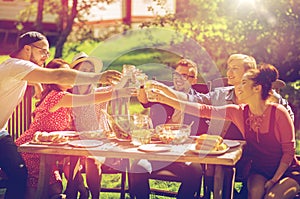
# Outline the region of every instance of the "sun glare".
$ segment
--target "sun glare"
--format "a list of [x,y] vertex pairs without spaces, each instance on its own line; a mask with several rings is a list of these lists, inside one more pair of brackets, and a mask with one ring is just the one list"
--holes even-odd
[[239,6],[244,6],[242,7],[247,6],[251,6],[253,8],[257,7],[256,6],[257,0],[239,0],[238,5]]

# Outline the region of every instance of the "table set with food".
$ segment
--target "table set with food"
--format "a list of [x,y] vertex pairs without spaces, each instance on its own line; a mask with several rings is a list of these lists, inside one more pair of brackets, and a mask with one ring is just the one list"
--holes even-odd
[[[205,134],[197,136],[191,136],[191,128],[192,124],[188,125],[184,124],[163,124],[159,125],[154,128],[151,120],[149,116],[145,114],[129,114],[128,107],[129,100],[120,102],[110,114],[105,110],[101,111],[106,115],[109,131],[102,130],[84,131],[80,132],[76,131],[72,131],[36,132],[33,139],[29,142],[18,147],[20,152],[27,152],[40,154],[41,158],[39,184],[39,190],[36,198],[42,198],[46,195],[47,179],[45,176],[55,155],[64,155],[77,158],[81,156],[100,156],[108,158],[118,158],[139,159],[158,160],[182,162],[192,162],[204,164],[214,164],[221,172],[221,179],[222,179],[223,166],[229,166],[234,167],[236,163],[240,158],[242,154],[243,141],[229,140],[225,140],[221,137],[217,135],[211,135]],[[128,72],[134,70],[134,66],[128,65],[123,67],[129,79],[136,79],[134,86],[138,87],[142,84],[146,84],[147,76],[140,72],[133,77],[132,73]],[[222,188],[223,181],[216,180],[214,198],[221,198]],[[124,86],[129,83],[127,82],[121,82],[119,86]]]
[[[224,166],[234,167],[236,163],[240,158],[242,154],[243,141],[223,140],[221,136],[211,135],[190,136],[190,125],[170,124],[160,125],[153,129],[145,129],[141,128],[131,132],[123,131],[122,127],[113,121],[112,129],[119,132],[89,131],[83,132],[67,131],[45,132],[36,132],[34,139],[30,142],[19,146],[19,152],[25,152],[36,153],[41,156],[39,186],[36,198],[42,198],[47,194],[44,188],[48,186],[47,176],[53,163],[53,158],[58,155],[64,155],[76,160],[80,157],[85,156],[100,156],[110,158],[118,158],[139,159],[158,160],[182,162],[192,162],[204,164],[214,164],[219,171],[217,176],[218,180],[215,180],[214,198],[222,198],[223,179]],[[73,165],[75,169],[76,161]],[[147,116],[142,115],[143,118]]]
[[148,152],[158,152],[175,150],[180,147],[184,146],[184,152],[189,151],[196,154],[215,155],[219,155],[227,152],[232,147],[236,147],[240,145],[240,142],[235,140],[225,140],[221,137],[217,135],[211,135],[205,134],[198,136],[190,136],[191,130],[190,125],[182,124],[162,124],[155,127],[157,128],[151,128],[151,120],[147,115],[139,114],[134,114],[129,116],[128,121],[131,129],[129,132],[124,130],[121,125],[116,122],[113,117],[107,114],[110,131],[97,130],[77,132],[78,131],[61,131],[45,132],[37,131],[34,136],[33,140],[28,143],[34,145],[59,146],[81,147],[86,148],[97,147],[104,144],[111,143],[125,144],[129,146],[135,147],[141,151]]

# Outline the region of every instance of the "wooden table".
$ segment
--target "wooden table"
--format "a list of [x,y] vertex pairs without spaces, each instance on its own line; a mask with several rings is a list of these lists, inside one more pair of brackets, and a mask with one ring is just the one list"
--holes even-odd
[[[195,154],[189,150],[191,144],[176,145],[172,145],[170,151],[157,153],[140,151],[139,149],[128,142],[121,142],[113,140],[105,140],[103,145],[97,147],[87,148],[72,147],[68,145],[58,146],[29,144],[29,142],[18,147],[19,152],[27,152],[41,154],[40,170],[39,177],[38,190],[36,195],[36,199],[45,198],[47,197],[49,178],[50,169],[54,162],[56,155],[63,155],[71,157],[71,167],[75,167],[76,162],[80,156],[100,156],[110,158],[118,158],[141,159],[176,162],[190,162],[215,165],[216,172],[214,178],[214,199],[222,199],[222,192],[224,176],[224,171],[225,167],[234,167],[237,162],[241,157],[244,142],[240,140],[241,145],[229,149],[226,153],[219,155],[215,155]],[[73,186],[73,182],[69,180],[68,186]],[[233,186],[231,186],[231,199],[233,194]],[[234,180],[235,172],[233,172],[232,180]],[[69,176],[73,176],[72,170]]]

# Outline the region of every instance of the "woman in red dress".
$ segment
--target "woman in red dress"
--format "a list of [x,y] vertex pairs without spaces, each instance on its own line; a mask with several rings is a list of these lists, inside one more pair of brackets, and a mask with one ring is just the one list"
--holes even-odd
[[[73,86],[64,85],[49,84],[45,85],[41,100],[37,103],[37,107],[33,113],[34,119],[28,130],[23,133],[16,141],[17,146],[33,140],[35,132],[40,131],[50,132],[55,131],[65,131],[74,129],[73,124],[72,107],[86,105],[93,103],[101,103],[110,100],[113,96],[113,92],[120,92],[120,95],[131,96],[131,89],[115,90],[110,90],[92,93],[93,97],[92,98],[88,95],[75,95],[66,91]],[[21,153],[28,169],[28,183],[27,198],[30,199],[34,196],[37,186],[39,173],[40,157],[38,154],[28,153]],[[50,178],[49,196],[60,194],[62,191],[61,177],[57,169],[54,164],[52,174]],[[48,63],[47,68],[70,68],[68,63],[60,59],[55,59]],[[76,105],[72,103],[76,97]]]

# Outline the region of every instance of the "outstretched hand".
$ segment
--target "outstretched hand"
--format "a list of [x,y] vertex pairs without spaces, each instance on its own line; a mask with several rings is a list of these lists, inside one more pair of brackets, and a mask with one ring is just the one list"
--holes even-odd
[[148,101],[153,102],[158,102],[162,103],[166,100],[163,100],[169,97],[163,92],[164,91],[158,89],[152,88],[153,89],[148,89],[147,91]]
[[146,83],[146,89],[157,89],[162,91],[163,92],[167,95],[171,97],[176,97],[176,95],[177,95],[175,90],[168,86],[160,82],[153,80],[148,80]]
[[99,81],[100,83],[105,84],[115,84],[119,82],[121,78],[122,74],[118,71],[114,70],[108,70],[106,71],[105,71],[101,73],[101,77]]
[[130,97],[135,95],[137,91],[136,92],[136,88],[128,87],[124,88],[121,88],[117,89],[117,88],[113,90],[114,99],[115,98],[121,98]]
[[146,80],[145,88],[148,89],[152,89],[152,88],[164,91],[165,92],[169,87],[166,85],[157,81],[153,80],[148,80],[147,82]]

